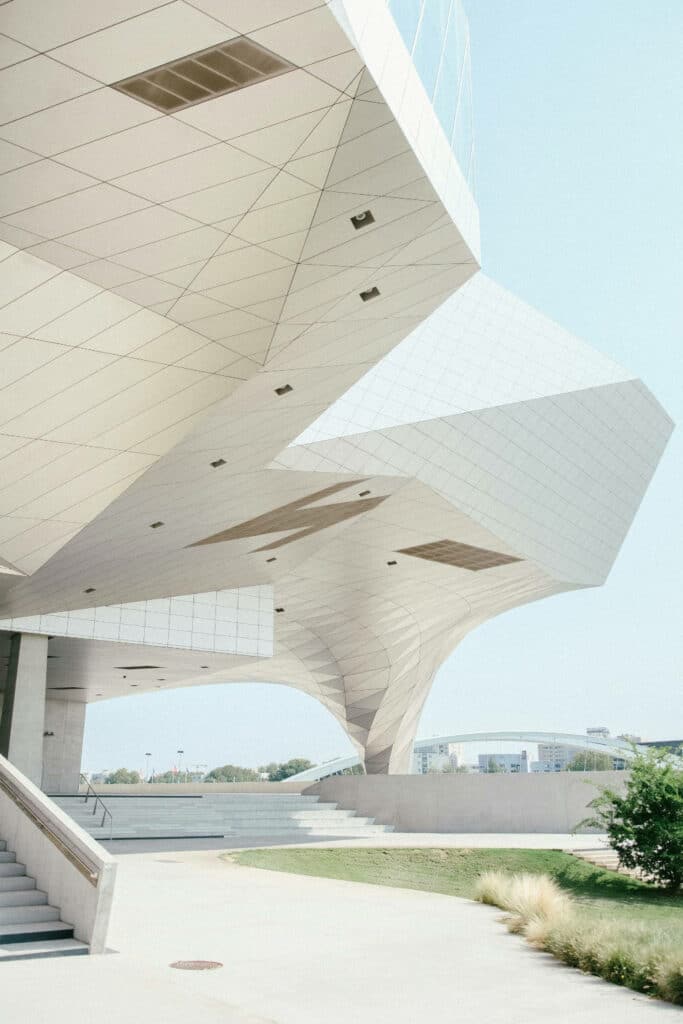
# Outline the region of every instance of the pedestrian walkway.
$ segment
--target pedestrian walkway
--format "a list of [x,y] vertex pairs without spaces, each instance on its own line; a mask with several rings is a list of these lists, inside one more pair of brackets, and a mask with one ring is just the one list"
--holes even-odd
[[[5,965],[2,970],[2,1024],[71,1024],[92,1021],[102,1024],[310,1024],[412,1024],[423,1019],[481,1020],[487,1024],[507,1024],[514,1018],[529,1024],[545,1024],[551,1019],[567,1024],[665,1024],[680,1021],[680,1010],[569,969],[506,933],[496,909],[448,896],[246,868],[221,860],[214,851],[137,853],[121,857],[110,939],[114,955]],[[195,959],[221,961],[223,968],[203,973],[171,970],[170,962]]]

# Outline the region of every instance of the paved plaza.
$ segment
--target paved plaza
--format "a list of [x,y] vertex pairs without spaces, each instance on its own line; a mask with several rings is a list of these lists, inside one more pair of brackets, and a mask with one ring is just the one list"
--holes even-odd
[[[158,844],[153,852],[121,856],[110,938],[113,954],[101,956],[7,964],[3,968],[3,1024],[235,1024],[411,1024],[420,1019],[441,1019],[452,1010],[453,1019],[508,1024],[511,1010],[526,1024],[545,1024],[551,1018],[566,1024],[665,1024],[680,1019],[680,1010],[575,971],[530,948],[500,925],[498,910],[449,896],[258,870],[225,863],[215,850],[167,851]],[[520,836],[392,836],[391,845],[486,845],[520,845]],[[222,961],[223,969],[199,973],[170,970],[169,964],[182,958]],[[566,845],[567,837],[532,837],[533,845]]]

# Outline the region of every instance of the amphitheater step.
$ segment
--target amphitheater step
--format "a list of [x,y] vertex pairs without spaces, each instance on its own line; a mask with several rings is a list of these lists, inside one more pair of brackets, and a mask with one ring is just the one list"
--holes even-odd
[[266,838],[284,842],[305,838],[318,840],[382,835],[392,829],[388,826],[377,825],[373,818],[356,815],[354,811],[340,808],[333,802],[320,802],[317,797],[294,794],[240,794],[219,793],[191,796],[104,796],[104,801],[113,818],[113,828],[109,819],[103,822],[101,810],[95,817],[81,796],[59,796],[54,798],[65,812],[69,814],[92,836],[100,841],[129,839],[222,838],[229,840],[257,840]]

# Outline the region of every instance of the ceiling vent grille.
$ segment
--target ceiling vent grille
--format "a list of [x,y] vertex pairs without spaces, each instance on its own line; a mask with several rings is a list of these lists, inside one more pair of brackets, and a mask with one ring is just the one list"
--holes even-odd
[[400,553],[473,571],[479,571],[518,562],[520,558],[499,552],[445,539],[443,540],[401,549]]
[[114,88],[138,99],[160,111],[168,113],[238,90],[293,70],[293,65],[245,37],[239,37],[216,47],[187,56],[114,84]]

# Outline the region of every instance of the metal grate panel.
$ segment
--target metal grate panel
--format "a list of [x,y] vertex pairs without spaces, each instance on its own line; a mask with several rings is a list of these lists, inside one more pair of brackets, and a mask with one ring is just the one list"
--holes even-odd
[[473,571],[478,571],[517,562],[521,560],[517,557],[495,551],[445,539],[400,550],[400,553]]
[[162,112],[174,112],[215,97],[223,95],[280,75],[293,69],[294,65],[245,37],[239,37],[216,47],[190,55],[113,84],[114,88],[136,98]]

